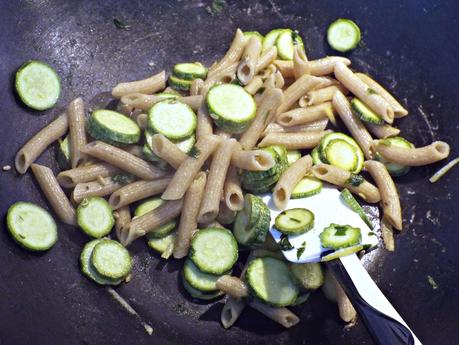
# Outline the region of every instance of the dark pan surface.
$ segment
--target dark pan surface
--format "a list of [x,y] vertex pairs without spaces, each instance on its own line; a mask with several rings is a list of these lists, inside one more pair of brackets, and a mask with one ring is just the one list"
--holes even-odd
[[[140,78],[182,61],[197,60],[209,63],[224,53],[236,28],[265,32],[274,27],[294,27],[302,33],[310,59],[333,53],[324,42],[326,26],[337,17],[354,18],[362,28],[364,45],[351,54],[354,68],[369,73],[393,90],[407,105],[412,115],[399,122],[405,136],[420,146],[438,138],[453,144],[452,156],[457,155],[459,119],[459,83],[458,66],[459,6],[456,1],[318,1],[229,1],[222,13],[212,16],[204,9],[211,1],[127,1],[1,0],[0,5],[0,139],[0,165],[13,164],[14,154],[30,136],[59,113],[59,108],[38,114],[19,106],[12,91],[14,71],[27,59],[43,59],[56,67],[62,78],[63,92],[58,105],[62,109],[73,98],[81,94],[86,101],[102,91],[108,91],[117,81]],[[82,245],[88,240],[78,230],[60,225],[58,243],[50,252],[39,255],[30,254],[15,245],[7,234],[3,220],[9,204],[19,200],[32,201],[48,208],[31,175],[18,176],[12,171],[0,173],[0,216],[2,220],[0,235],[0,345],[89,344],[324,344],[372,344],[361,322],[345,331],[334,306],[318,293],[306,305],[295,309],[302,319],[301,325],[287,331],[251,310],[246,311],[234,327],[226,331],[218,324],[222,302],[208,305],[191,302],[178,285],[179,264],[175,262],[162,263],[140,240],[131,247],[135,258],[133,281],[117,289],[155,330],[150,337],[135,318],[124,311],[104,289],[94,285],[79,273],[78,258]],[[459,344],[458,204],[459,188],[459,168],[436,185],[429,184],[428,179],[442,164],[413,170],[409,175],[398,180],[404,208],[405,231],[396,237],[397,253],[377,252],[369,266],[371,275],[425,344]],[[50,149],[38,161],[57,169]],[[129,31],[117,29],[113,23],[114,16],[132,26]],[[439,286],[436,290],[426,281],[429,274]]]

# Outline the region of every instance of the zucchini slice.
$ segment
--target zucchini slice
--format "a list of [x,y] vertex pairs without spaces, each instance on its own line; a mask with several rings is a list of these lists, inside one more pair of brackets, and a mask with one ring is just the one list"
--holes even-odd
[[104,109],[100,109],[92,112],[88,120],[87,127],[88,132],[93,138],[111,143],[126,144],[130,144],[137,143],[140,139],[141,131],[138,125],[130,118],[120,113],[113,111]]
[[227,132],[232,133],[241,133],[249,126],[255,117],[256,109],[256,104],[251,94],[250,94],[241,86],[233,84],[223,84],[212,87],[207,94],[207,104],[209,109],[209,113],[218,127]]
[[266,303],[278,307],[284,307],[293,304],[298,297],[299,289],[297,285],[291,276],[287,264],[280,260],[270,257],[264,257],[260,258],[256,258],[249,263],[245,276],[249,288],[253,294],[255,296]]
[[7,217],[7,227],[11,235],[16,242],[25,248],[34,251],[44,251],[50,249],[56,242],[58,237],[57,230],[57,226],[52,216],[44,209],[32,203],[26,202],[17,202],[8,208]]
[[60,78],[54,69],[45,63],[37,60],[32,60],[23,64],[17,71],[15,81],[15,87],[18,95],[24,104],[33,109],[40,111],[52,108],[56,104],[61,92]]
[[[161,206],[165,202],[159,197],[154,197],[144,201],[137,206],[133,214],[137,217],[141,216]],[[152,231],[148,232],[147,239],[149,240],[153,238],[162,238],[168,235],[174,231],[177,225],[177,220],[171,220]]]
[[222,276],[220,275],[216,275],[205,273],[199,270],[193,262],[189,259],[187,259],[184,264],[182,273],[185,280],[194,288],[200,291],[208,293],[213,292],[217,292],[218,290],[216,285],[216,281]]
[[[383,157],[378,152],[375,155],[376,160],[382,162],[386,167],[388,171],[392,176],[396,177],[404,175],[410,171],[410,167],[390,162]],[[399,147],[410,149],[416,147],[410,142],[402,137],[397,136],[393,137],[382,139],[385,143]]]
[[69,135],[67,135],[63,140],[59,139],[57,144],[56,151],[56,158],[58,165],[61,170],[67,170],[71,168],[71,164],[70,149]]
[[322,189],[323,185],[322,181],[314,177],[310,176],[306,176],[296,185],[291,194],[291,199],[297,199],[311,196],[320,193]]
[[194,298],[204,300],[211,300],[215,299],[224,295],[223,291],[219,291],[207,293],[194,288],[184,279],[183,280],[183,285],[186,291]]
[[292,31],[291,29],[287,29],[279,34],[276,40],[276,46],[278,51],[278,55],[280,59],[285,60],[293,60],[294,52],[294,45],[298,44],[303,48],[303,43],[301,38],[296,31]]
[[222,228],[207,228],[198,231],[192,238],[189,257],[193,262],[202,272],[219,275],[229,271],[233,266],[237,260],[238,256],[238,247],[237,242],[233,235],[229,230]]
[[374,124],[383,124],[384,120],[359,99],[357,98],[353,98],[351,102],[351,107],[354,112],[362,121]]
[[301,305],[302,304],[306,302],[309,298],[311,294],[310,292],[302,292],[304,293],[300,294],[292,305],[293,306]]
[[325,163],[325,162],[321,160],[319,150],[319,146],[316,146],[311,152],[311,156],[313,163],[313,165],[317,165],[320,164]]
[[335,250],[353,246],[361,243],[361,232],[360,228],[352,227],[348,225],[340,225],[332,223],[322,231],[319,237],[321,242],[322,247],[335,249]]
[[105,278],[112,279],[121,279],[127,276],[130,272],[132,268],[132,259],[128,251],[117,241],[107,239],[103,239],[95,245],[91,255],[90,262],[93,266],[99,275]]
[[361,35],[360,30],[356,23],[349,19],[339,19],[331,23],[327,31],[327,40],[330,46],[334,49],[340,52],[347,52],[356,48],[361,40]]
[[318,263],[301,263],[299,264],[290,264],[290,270],[296,280],[300,283],[301,287],[307,290],[315,290],[321,287],[324,283],[324,274],[321,265]]
[[90,197],[84,199],[77,208],[76,212],[77,222],[80,228],[88,235],[95,238],[100,238],[109,234],[115,223],[112,209],[108,202],[103,197]]
[[301,158],[301,152],[298,150],[294,149],[292,150],[287,150],[287,159],[288,165],[292,165],[295,162]]
[[362,207],[360,205],[349,190],[345,188],[341,191],[340,196],[341,198],[345,203],[348,206],[355,212],[359,215],[362,220],[368,225],[370,229],[374,228],[373,224],[371,223]]
[[176,236],[176,234],[177,233],[173,232],[161,238],[152,237],[150,232],[147,235],[148,243],[147,241],[148,246],[157,252],[161,254],[171,245],[175,242]]
[[268,34],[265,35],[262,46],[262,50],[264,51],[274,46],[275,46],[277,39],[280,33],[285,31],[290,30],[285,28],[283,29],[275,29],[271,30]]
[[325,155],[329,164],[336,166],[348,171],[354,171],[357,167],[359,162],[359,158],[357,154],[357,150],[355,146],[341,139],[335,139],[328,142],[328,144],[324,150],[325,151]]
[[103,277],[95,270],[90,261],[93,251],[94,247],[104,239],[95,239],[85,244],[82,251],[80,255],[80,262],[82,273],[87,277],[97,283],[101,285],[118,285],[123,281],[124,277],[119,279],[111,279]]
[[[357,173],[361,171],[363,167],[364,159],[363,151],[360,148],[355,140],[351,137],[343,133],[335,132],[326,135],[322,138],[318,146],[318,151],[320,162],[335,165],[344,169],[351,171],[353,173]],[[331,141],[340,139],[351,146],[346,146],[341,142],[328,153],[327,152],[327,147]],[[354,158],[356,163],[351,170],[349,170],[351,164]],[[314,151],[313,153],[313,163],[314,161]],[[330,160],[335,162],[331,164]]]
[[197,61],[192,63],[180,63],[175,65],[172,72],[174,76],[180,79],[187,80],[193,80],[199,78],[204,80],[207,75],[207,68]]
[[148,112],[148,128],[154,132],[162,134],[172,140],[181,140],[190,137],[195,131],[197,122],[196,115],[188,105],[175,100],[166,100],[155,104]]
[[175,90],[184,91],[188,91],[190,90],[192,81],[178,78],[173,75],[170,75],[168,81],[169,86],[173,88]]
[[288,235],[297,235],[302,234],[310,230],[314,227],[314,214],[310,210],[303,208],[291,208],[283,211],[276,216],[275,223],[275,228],[282,233]]

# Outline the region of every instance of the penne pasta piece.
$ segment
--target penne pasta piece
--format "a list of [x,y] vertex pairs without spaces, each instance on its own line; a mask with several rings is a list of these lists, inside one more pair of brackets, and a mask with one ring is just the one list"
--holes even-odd
[[299,125],[288,127],[284,127],[277,123],[270,123],[262,133],[261,137],[264,137],[270,133],[287,133],[302,132],[321,131],[325,130],[328,124],[328,119],[319,120],[303,124],[304,125]]
[[60,220],[66,224],[72,225],[76,225],[76,221],[75,210],[60,186],[51,169],[42,165],[32,164],[31,167],[33,173],[43,193]]
[[237,168],[233,166],[230,166],[227,174],[224,186],[224,197],[225,203],[228,208],[233,211],[238,211],[242,210],[244,202],[244,198],[239,177],[237,173]]
[[339,91],[345,95],[348,94],[348,90],[343,87],[344,86],[338,85],[333,85],[326,87],[309,91],[306,95],[300,98],[299,103],[300,107],[306,107],[310,106],[324,103],[332,100],[334,95],[336,91]]
[[228,65],[216,71],[206,79],[202,87],[201,88],[200,92],[205,98],[210,88],[219,83],[229,83],[233,81],[236,77],[236,72],[238,65],[238,61]]
[[380,140],[375,140],[373,143],[373,150],[381,155],[386,159],[391,162],[407,166],[421,166],[431,164],[447,158],[450,152],[450,147],[446,142],[440,141],[436,141],[426,146],[418,148],[408,149],[391,145]]
[[379,138],[385,138],[399,135],[400,131],[399,129],[387,124],[383,124],[379,125],[373,124],[366,122],[364,124],[368,131],[376,137]]
[[256,74],[257,74],[266,68],[276,59],[277,55],[277,48],[273,46],[273,47],[270,48],[262,52],[262,53],[257,62],[255,73]]
[[225,201],[221,201],[220,204],[219,213],[217,217],[217,221],[225,225],[231,224],[234,222],[236,215],[236,211],[234,211],[228,208]]
[[342,288],[333,276],[331,276],[333,279],[335,290],[340,318],[345,322],[352,322],[357,317],[357,313],[349,299]]
[[65,135],[68,129],[68,118],[66,113],[63,113],[32,137],[17,153],[15,159],[15,167],[19,174],[24,174],[32,163],[36,160],[47,147],[64,135]]
[[[133,114],[136,109],[136,108],[131,105],[123,103],[121,100],[117,103],[116,107],[116,111],[120,113],[129,117]],[[139,95],[141,95],[140,93]]]
[[232,297],[238,299],[244,298],[248,296],[249,292],[247,285],[239,278],[228,275],[222,275],[216,282],[217,289],[222,291]]
[[[329,56],[316,60],[311,60],[308,62],[309,74],[315,76],[323,76],[328,75],[333,73],[336,62],[341,62],[347,66],[351,64],[350,60],[346,58],[337,56]],[[274,63],[278,68],[284,77],[285,78],[293,78],[294,74],[293,61],[278,60],[274,60]]]
[[383,97],[376,93],[355,75],[347,66],[342,63],[336,63],[334,71],[335,76],[343,85],[343,86],[351,92],[389,124],[393,123],[394,117],[394,111],[388,102]]
[[193,96],[179,97],[178,100],[180,102],[189,105],[193,110],[194,111],[198,111],[203,101],[203,96],[201,95],[195,95]]
[[208,136],[213,134],[213,122],[209,114],[208,113],[207,105],[205,101],[201,103],[201,107],[198,109],[197,116],[196,137],[197,141]]
[[137,181],[127,184],[111,194],[109,201],[110,206],[115,210],[131,204],[142,199],[162,193],[170,182],[171,178],[167,177],[151,181]]
[[197,78],[192,81],[190,89],[190,96],[199,95],[202,87],[204,83],[204,80]]
[[331,102],[326,102],[324,103],[304,108],[298,108],[282,113],[277,116],[277,122],[282,126],[288,127],[293,126],[302,125],[316,121],[334,117],[334,110]]
[[119,148],[100,141],[95,141],[86,145],[82,150],[85,153],[91,156],[99,159],[134,175],[146,180],[152,180],[164,176],[166,173],[143,160]]
[[209,68],[209,72],[208,75],[211,76],[219,70],[231,64],[240,60],[245,48],[246,40],[243,32],[238,28],[234,37],[230,47],[223,58],[216,64]]
[[216,135],[222,138],[223,139],[228,139],[232,137],[231,133],[226,132],[224,131],[220,128],[216,128],[215,132],[215,136]]
[[273,74],[276,72],[278,72],[280,73],[277,68],[274,64],[269,64],[260,74],[260,75],[262,78],[264,80],[268,78]]
[[280,307],[278,308],[270,306],[258,300],[254,299],[249,302],[250,307],[258,311],[269,318],[278,323],[286,328],[292,327],[299,323],[300,319],[292,312],[288,309],[284,307]]
[[152,138],[152,146],[153,144],[152,150],[156,155],[165,161],[169,164],[176,170],[187,158],[187,154],[183,152],[180,148],[168,139],[162,134],[155,134]]
[[183,212],[181,213],[179,225],[173,253],[174,258],[179,259],[188,255],[191,240],[193,233],[197,230],[198,216],[201,203],[203,199],[205,186],[206,186],[206,174],[203,172],[199,172],[185,195],[183,205]]
[[71,188],[75,186],[80,183],[92,181],[100,177],[104,177],[111,176],[120,171],[117,168],[105,163],[96,163],[94,164],[86,165],[82,166],[72,169],[60,172],[57,176],[57,179],[60,185],[65,188]]
[[292,192],[293,190],[300,181],[310,170],[312,166],[312,160],[310,155],[306,155],[301,158],[295,162],[282,174],[275,187],[273,191],[273,201],[275,205],[279,210],[283,210],[286,208]]
[[373,153],[371,147],[373,140],[371,136],[365,127],[362,122],[352,111],[349,102],[345,96],[338,90],[333,97],[333,107],[334,107],[347,128],[362,150],[364,154],[367,159],[373,159]]
[[289,133],[270,133],[266,135],[258,145],[260,147],[264,147],[272,145],[281,145],[288,149],[311,149],[317,146],[323,136],[331,132],[329,129],[324,131],[317,131]]
[[128,228],[121,231],[127,231],[127,236],[124,245],[126,246],[133,242],[136,239],[148,233],[157,229],[162,225],[176,218],[181,212],[184,200],[180,199],[166,202],[157,208],[139,217],[134,217],[130,223],[125,226]]
[[385,219],[395,228],[400,231],[402,230],[402,215],[399,196],[395,183],[383,163],[375,161],[366,161],[364,164],[365,169],[367,170],[375,182],[379,190],[381,198],[381,202]]
[[393,230],[392,226],[391,226],[387,220],[383,217],[380,223],[381,233],[384,245],[387,250],[393,252],[395,249],[395,244]]
[[148,126],[148,115],[144,113],[140,113],[135,116],[132,117],[138,125],[142,130],[146,130]]
[[244,309],[246,305],[246,301],[244,300],[233,298],[229,295],[222,309],[221,316],[221,322],[224,328],[227,329],[231,327],[237,320]]
[[376,203],[380,201],[381,197],[378,188],[373,185],[364,179],[360,184],[352,184],[350,180],[352,176],[350,172],[335,166],[330,165],[326,164],[319,164],[312,167],[312,172],[314,176],[322,180],[340,187],[344,187],[348,188],[351,192],[357,195],[367,202],[370,203]]
[[241,169],[253,171],[265,171],[271,168],[275,165],[275,161],[271,154],[265,151],[261,150],[253,150],[247,151],[241,149],[240,145],[236,148],[238,149],[234,150],[231,162],[234,167]]
[[264,82],[261,76],[255,76],[244,88],[246,91],[252,95],[255,95],[262,87]]
[[[128,93],[120,98],[120,104],[125,107],[128,107],[128,109],[140,109],[145,111],[151,108],[155,104],[165,99],[163,97],[155,95],[148,95],[140,93]],[[127,114],[123,112],[125,115],[130,116],[131,112]]]
[[70,148],[71,164],[72,168],[75,168],[83,162],[85,161],[86,155],[80,151],[87,143],[85,127],[85,121],[84,104],[82,98],[77,98],[70,103],[67,110],[68,121],[69,125],[70,143]]
[[258,105],[255,118],[251,124],[248,128],[241,136],[239,142],[244,150],[249,150],[253,148],[256,144],[261,135],[261,134],[274,117],[280,104],[282,103],[284,98],[281,90],[276,88],[267,90],[263,93],[263,98],[260,104]]
[[298,101],[300,97],[304,95],[310,90],[321,85],[324,81],[324,79],[316,77],[309,75],[303,75],[286,89],[284,92],[284,99],[282,103],[277,110],[277,114],[280,114],[288,110]]
[[122,187],[123,184],[113,181],[111,177],[102,178],[95,181],[80,183],[76,185],[72,193],[72,198],[75,203],[79,203],[85,198],[96,196],[103,197],[111,194]]
[[309,66],[309,62],[304,49],[303,47],[298,44],[294,46],[293,63],[293,75],[295,79],[296,80],[300,78],[302,76],[306,74],[309,74],[310,70]]
[[166,75],[164,70],[146,79],[129,82],[123,82],[118,84],[113,88],[112,92],[112,96],[116,98],[120,98],[125,95],[135,93],[148,94],[152,94],[159,91],[164,89],[166,86]]
[[369,76],[363,73],[355,73],[356,76],[372,89],[378,93],[382,97],[387,101],[394,111],[394,117],[399,118],[408,115],[408,111],[389,93],[386,89],[374,80]]
[[238,66],[236,74],[238,79],[243,85],[247,85],[251,81],[255,75],[257,62],[260,55],[262,49],[262,45],[261,40],[257,37],[251,37],[245,45],[245,47],[241,61]]
[[221,141],[220,137],[213,135],[208,136],[198,140],[195,146],[196,158],[189,156],[177,169],[170,183],[162,195],[162,198],[166,200],[174,200],[181,199],[193,181],[195,177],[207,159],[215,150]]
[[126,226],[131,220],[130,208],[127,206],[121,208],[114,212],[116,236],[119,242],[123,244],[125,241],[127,235],[125,231],[126,230]]
[[198,218],[198,223],[209,223],[215,219],[219,212],[219,207],[223,192],[224,183],[231,160],[232,155],[237,143],[236,139],[225,139],[220,142],[218,149],[214,152],[207,179],[206,187],[204,192],[205,198],[202,200]]
[[133,155],[141,158],[144,156],[143,151],[143,147],[138,145],[129,145],[125,147],[125,151]]

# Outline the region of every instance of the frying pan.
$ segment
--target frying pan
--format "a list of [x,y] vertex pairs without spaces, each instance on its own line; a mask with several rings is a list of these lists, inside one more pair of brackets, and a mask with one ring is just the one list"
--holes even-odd
[[[403,134],[417,145],[423,145],[437,138],[452,143],[452,156],[457,155],[459,119],[457,115],[459,80],[457,71],[459,26],[459,4],[452,0],[373,1],[369,2],[320,0],[302,1],[229,1],[221,13],[209,14],[206,8],[211,1],[146,1],[120,0],[98,1],[32,0],[1,0],[0,5],[0,141],[0,165],[12,164],[15,153],[29,137],[58,114],[69,101],[80,94],[87,101],[102,91],[107,91],[119,81],[144,77],[178,62],[198,60],[208,64],[224,53],[236,28],[266,32],[275,27],[294,27],[302,33],[309,56],[313,58],[334,54],[324,42],[326,28],[331,21],[339,17],[353,17],[363,30],[363,45],[350,54],[355,69],[369,73],[391,89],[409,108],[411,115],[399,121]],[[177,282],[181,263],[173,261],[164,263],[139,240],[131,248],[135,263],[132,281],[116,289],[155,330],[151,336],[146,333],[136,318],[125,312],[102,287],[95,286],[79,273],[78,257],[86,237],[76,229],[59,224],[59,241],[51,251],[43,254],[31,254],[16,246],[9,237],[2,220],[0,235],[0,345],[83,344],[221,344],[372,344],[361,322],[346,330],[333,305],[317,292],[306,305],[294,308],[303,321],[288,331],[248,308],[234,327],[229,330],[222,329],[219,318],[222,302],[200,304],[190,300]],[[369,272],[424,344],[459,344],[459,331],[458,212],[459,168],[432,186],[427,180],[441,164],[411,170],[410,174],[397,180],[403,203],[405,230],[396,236],[396,252],[377,251],[366,264]],[[26,59],[43,59],[57,69],[62,78],[63,92],[57,108],[38,114],[21,106],[11,90],[15,71]],[[32,201],[48,208],[31,175],[19,176],[12,170],[0,173],[0,216],[3,220],[8,206],[15,201]],[[57,169],[51,149],[39,158],[41,163]],[[129,30],[117,29],[113,22],[114,17],[131,26]],[[429,284],[427,276],[432,276],[437,285]]]

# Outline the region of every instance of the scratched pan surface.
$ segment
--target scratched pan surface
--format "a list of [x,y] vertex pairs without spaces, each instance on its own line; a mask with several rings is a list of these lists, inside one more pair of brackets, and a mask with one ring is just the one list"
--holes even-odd
[[[354,68],[371,74],[394,91],[407,105],[412,115],[399,122],[405,136],[420,146],[438,138],[453,145],[452,155],[457,155],[459,119],[457,115],[459,80],[457,70],[459,23],[456,17],[459,7],[454,1],[374,1],[370,3],[357,1],[229,1],[222,13],[212,16],[204,9],[211,1],[127,1],[2,0],[0,4],[0,165],[12,164],[15,152],[35,132],[59,113],[59,108],[37,114],[18,104],[12,91],[13,73],[22,62],[32,58],[45,60],[55,66],[62,77],[62,94],[58,107],[64,107],[73,98],[81,94],[86,101],[99,92],[109,90],[117,81],[144,77],[178,62],[198,60],[209,63],[224,53],[236,28],[265,32],[274,27],[294,27],[302,33],[309,56],[315,58],[334,53],[326,46],[324,39],[326,26],[337,17],[353,17],[363,30],[363,46],[350,55]],[[17,247],[8,236],[2,220],[0,235],[0,345],[83,344],[345,344],[372,344],[361,322],[345,331],[333,305],[319,293],[303,306],[294,308],[303,322],[289,331],[248,309],[232,329],[224,331],[218,322],[222,303],[196,304],[188,298],[178,284],[179,263],[161,263],[141,239],[131,247],[135,258],[133,281],[117,289],[155,330],[149,337],[135,317],[128,314],[101,288],[91,283],[80,274],[77,261],[81,248],[87,239],[78,230],[59,225],[59,242],[50,252],[39,255],[31,254]],[[459,170],[454,171],[437,184],[431,186],[427,179],[440,165],[414,169],[409,175],[398,180],[404,208],[405,231],[396,238],[397,251],[394,255],[381,251],[373,255],[367,267],[382,289],[425,344],[459,344],[459,327],[458,218]],[[31,175],[19,176],[10,171],[0,173],[0,215],[3,220],[9,204],[21,200],[33,201],[48,208]],[[40,157],[40,162],[56,169],[51,149]],[[132,26],[129,31],[119,30],[113,24],[114,16]],[[439,286],[435,289],[426,281],[429,274]]]

